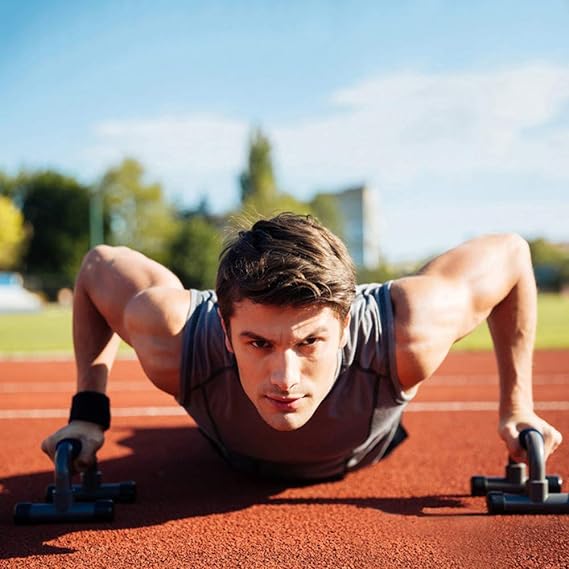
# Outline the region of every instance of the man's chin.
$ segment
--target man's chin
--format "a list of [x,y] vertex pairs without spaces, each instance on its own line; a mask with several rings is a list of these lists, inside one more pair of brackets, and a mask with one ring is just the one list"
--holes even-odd
[[264,413],[260,415],[264,421],[272,428],[278,431],[285,432],[297,430],[306,424],[313,414],[286,413],[280,414],[268,414]]

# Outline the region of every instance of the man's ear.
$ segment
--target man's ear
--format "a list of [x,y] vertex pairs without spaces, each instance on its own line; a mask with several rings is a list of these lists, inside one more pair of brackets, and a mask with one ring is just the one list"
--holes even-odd
[[225,345],[227,349],[230,353],[234,353],[234,351],[232,347],[229,333],[226,327],[225,321],[224,320],[221,315],[219,308],[218,307],[217,312],[221,322],[222,327],[224,334]]

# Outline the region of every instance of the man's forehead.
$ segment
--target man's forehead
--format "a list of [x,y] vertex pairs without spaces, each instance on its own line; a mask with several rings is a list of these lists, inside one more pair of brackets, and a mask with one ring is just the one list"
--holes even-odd
[[234,304],[234,312],[230,320],[232,328],[238,328],[262,335],[262,331],[278,328],[285,328],[292,333],[300,332],[312,328],[322,330],[336,325],[338,321],[336,314],[330,307],[317,304],[298,307],[292,306],[279,306],[255,303],[246,299]]

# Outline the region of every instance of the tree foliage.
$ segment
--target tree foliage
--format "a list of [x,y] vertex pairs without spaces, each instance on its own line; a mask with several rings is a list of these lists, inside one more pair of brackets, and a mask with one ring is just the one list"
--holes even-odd
[[304,202],[285,192],[279,190],[275,176],[272,158],[272,148],[269,138],[257,127],[252,133],[249,142],[247,166],[240,177],[242,210],[250,218],[271,216],[283,211],[289,211],[301,214],[312,214],[331,230],[341,237],[343,228],[342,214],[333,195],[329,194],[319,194],[311,202]]
[[333,194],[328,194],[322,193],[316,195],[309,204],[311,213],[325,226],[339,237],[344,239],[344,220],[336,198]]
[[243,209],[252,210],[264,215],[269,213],[274,208],[278,193],[274,173],[271,153],[272,151],[270,141],[258,127],[253,132],[250,138],[247,167],[240,176],[241,198]]
[[550,242],[542,238],[538,238],[529,242],[531,254],[537,282],[539,288],[543,290],[549,290],[558,291],[565,285],[569,284],[569,248],[556,244]]
[[25,221],[32,228],[30,241],[22,260],[21,267],[25,273],[38,279],[51,297],[59,288],[72,285],[76,273],[89,244],[89,193],[87,188],[74,179],[50,170],[41,172],[20,174],[15,192],[17,198],[22,204],[22,210]]
[[23,215],[10,199],[4,196],[0,195],[0,270],[10,270],[14,268],[19,264],[26,238],[26,234]]
[[115,245],[124,245],[137,249],[153,259],[163,262],[168,258],[167,248],[177,230],[177,221],[172,207],[166,202],[160,184],[156,183],[147,184],[143,181],[144,169],[138,161],[126,158],[122,163],[106,172],[97,190],[102,193],[105,211],[110,223],[110,233],[106,241]]
[[563,263],[569,256],[569,251],[565,250],[558,246],[542,238],[538,238],[529,242],[533,265],[558,265]]
[[0,172],[0,196],[3,196],[11,198],[14,194],[14,189],[16,184],[14,178],[1,171]]
[[204,215],[199,214],[190,216],[181,223],[178,233],[173,239],[169,249],[169,257],[168,264],[171,269],[180,279],[186,288],[208,289],[214,287],[218,263],[218,259],[222,245],[222,241],[220,233],[216,226]]

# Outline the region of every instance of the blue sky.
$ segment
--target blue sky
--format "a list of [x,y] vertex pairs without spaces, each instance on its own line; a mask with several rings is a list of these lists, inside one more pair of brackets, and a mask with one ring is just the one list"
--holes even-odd
[[377,221],[382,249],[389,260],[417,259],[484,232],[517,231],[527,236],[569,241],[569,1],[372,1],[234,1],[94,2],[1,0],[0,5],[0,169],[14,174],[21,168],[53,167],[91,184],[126,155],[140,159],[150,180],[159,180],[171,199],[192,207],[205,195],[214,210],[223,211],[238,204],[238,176],[244,164],[250,128],[260,124],[272,141],[279,186],[300,198],[308,198],[318,191],[334,191],[363,181],[377,192]]

